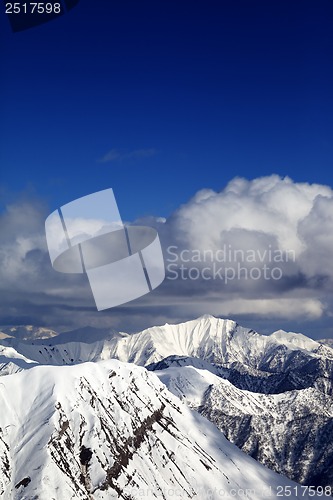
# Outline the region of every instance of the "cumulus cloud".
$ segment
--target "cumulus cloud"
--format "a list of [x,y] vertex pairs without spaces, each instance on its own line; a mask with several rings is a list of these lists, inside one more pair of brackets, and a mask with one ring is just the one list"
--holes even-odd
[[168,277],[177,283],[177,292],[192,298],[194,294],[201,297],[205,312],[234,316],[253,315],[272,318],[317,319],[330,312],[333,277],[332,255],[333,241],[333,192],[330,187],[316,184],[296,183],[290,179],[273,175],[249,181],[241,178],[234,178],[221,192],[205,189],[200,191],[170,217],[160,231],[164,239]]
[[299,254],[304,248],[304,243],[298,232],[298,226],[302,219],[309,215],[318,196],[324,199],[332,199],[332,190],[326,186],[295,183],[287,177],[283,179],[275,175],[249,181],[239,178],[233,180],[219,193],[209,190],[199,191],[191,200],[177,210],[170,221],[181,235],[183,240],[197,248],[203,247],[220,247],[223,242],[220,234],[236,229],[258,232],[276,238],[280,250],[294,249]]
[[327,284],[330,284],[333,276],[333,262],[332,258],[333,248],[333,197],[326,197],[319,194],[315,199],[310,211],[300,222],[298,228],[299,237],[303,240],[304,250],[300,257],[300,264],[304,272],[312,278],[318,278],[325,279]]
[[[168,276],[163,284],[151,293],[135,301],[102,313],[96,311],[89,285],[85,276],[57,273],[51,266],[44,233],[44,222],[49,209],[36,200],[21,200],[9,206],[0,217],[0,289],[3,299],[0,305],[0,324],[29,323],[61,329],[87,325],[105,326],[134,331],[155,324],[189,319],[207,313],[234,318],[245,325],[267,331],[283,327],[308,333],[318,329],[318,337],[330,337],[326,321],[333,315],[333,270],[332,261],[333,235],[333,190],[327,186],[294,182],[290,179],[274,175],[252,180],[234,178],[220,193],[204,188],[166,219],[149,217],[134,223],[155,226],[160,234]],[[310,328],[309,322],[316,326]]]
[[[45,219],[48,214],[47,206],[38,200],[31,198],[27,199],[20,199],[15,203],[9,204],[0,217],[0,291],[2,299],[0,305],[0,324],[14,324],[31,323],[48,325],[50,321],[61,325],[64,315],[62,310],[69,306],[73,308],[82,306],[82,302],[91,305],[88,295],[82,285],[84,277],[79,275],[70,275],[66,276],[53,270],[48,253],[44,228]],[[66,303],[69,296],[70,302]]]

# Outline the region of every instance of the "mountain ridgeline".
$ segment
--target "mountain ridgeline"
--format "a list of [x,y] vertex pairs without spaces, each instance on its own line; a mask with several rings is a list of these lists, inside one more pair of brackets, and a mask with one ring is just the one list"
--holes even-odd
[[[83,386],[81,399],[71,406],[64,394],[55,401],[55,411],[50,401],[45,411],[57,421],[50,436],[47,431],[48,447],[40,449],[73,486],[62,486],[68,498],[104,498],[102,491],[115,491],[119,498],[135,498],[135,496],[121,496],[117,490],[124,481],[122,474],[128,478],[128,467],[145,441],[144,433],[156,432],[156,426],[180,431],[180,426],[175,413],[172,424],[165,425],[164,414],[180,403],[183,412],[187,406],[203,428],[207,418],[214,426],[214,431],[254,459],[285,478],[310,486],[333,488],[333,349],[323,343],[314,341],[301,334],[279,331],[267,336],[240,326],[236,322],[206,315],[196,320],[176,325],[153,327],[132,335],[109,330],[85,329],[43,339],[22,339],[6,336],[0,340],[0,372],[3,381],[14,380],[23,385],[27,377],[18,372],[38,374],[48,380],[53,392],[59,387],[58,373],[62,384],[64,376],[73,373],[72,385],[78,390],[76,380],[100,366],[110,374],[110,365],[115,364],[115,376],[124,370],[124,392],[118,396],[118,403],[124,412],[121,421],[126,421],[128,410],[126,401],[131,400],[138,417],[130,435],[123,433],[116,442],[123,443],[122,451],[107,440],[104,434],[115,435],[116,431],[105,430],[110,399],[104,382],[96,388],[88,377]],[[2,491],[28,489],[39,483],[41,477],[32,473],[23,474],[9,451],[18,435],[19,424],[4,437],[4,429],[11,425],[9,421],[0,423],[0,451],[2,443]],[[126,393],[129,389],[129,366],[153,385],[158,377],[165,396],[155,405],[149,415],[141,416],[143,410],[135,397]],[[193,498],[195,490],[203,487],[203,480],[188,482],[178,479],[186,493],[182,498]],[[94,432],[89,426],[95,418],[101,430],[94,443],[85,438]],[[87,397],[90,403],[88,415],[75,416],[76,411]],[[100,456],[96,450],[99,439],[110,443]],[[143,389],[135,380],[131,387],[139,398]],[[175,461],[182,471],[185,465],[177,454]],[[108,460],[108,452],[119,457],[113,464]],[[151,484],[149,473],[144,471],[145,482]],[[23,408],[15,409],[15,415],[21,415]],[[171,477],[164,470],[167,485]],[[82,416],[85,422],[90,421],[85,432]],[[46,439],[44,435],[39,438],[40,442]],[[159,457],[159,470],[163,460]],[[140,371],[133,365],[141,365]],[[55,451],[50,442],[57,445]],[[206,442],[202,448],[208,451]],[[261,498],[256,493],[252,498]]]

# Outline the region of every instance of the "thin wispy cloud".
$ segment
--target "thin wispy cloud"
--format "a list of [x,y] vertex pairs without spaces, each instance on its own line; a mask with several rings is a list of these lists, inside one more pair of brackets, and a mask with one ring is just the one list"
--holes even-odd
[[106,153],[103,157],[98,160],[100,163],[119,162],[130,160],[146,158],[152,157],[156,154],[156,150],[153,148],[149,148],[147,149],[141,149],[130,151],[122,151],[117,149],[113,149]]

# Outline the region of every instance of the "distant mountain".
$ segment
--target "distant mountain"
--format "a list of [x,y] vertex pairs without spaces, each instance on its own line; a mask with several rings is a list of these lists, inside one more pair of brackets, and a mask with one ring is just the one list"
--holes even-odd
[[[233,442],[247,453],[272,469],[287,475],[303,484],[333,487],[332,421],[333,379],[333,349],[299,334],[277,331],[267,337],[232,321],[206,316],[181,324],[154,327],[132,335],[108,331],[96,333],[87,331],[81,338],[79,332],[67,336],[63,334],[46,341],[22,341],[11,338],[0,340],[0,374],[16,373],[36,365],[58,365],[83,363],[88,361],[97,362],[111,358],[144,366],[158,374],[163,370],[163,380],[171,391],[208,418]],[[191,379],[187,382],[190,367],[195,368],[199,374],[205,371],[204,381],[194,388],[195,400],[191,400]],[[172,373],[177,373],[180,384],[184,384],[184,390],[173,382]],[[213,377],[208,385],[207,377]],[[196,375],[196,384],[201,376]]]
[[1,333],[3,333],[7,336],[12,337],[23,340],[31,340],[39,338],[42,339],[48,339],[53,337],[57,335],[55,331],[50,329],[41,327],[37,327],[30,325],[20,325],[18,326],[12,326],[0,327]]
[[169,390],[216,425],[232,443],[236,444],[240,449],[268,467],[300,483],[317,486],[333,484],[333,410],[332,397],[312,388],[290,391],[280,394],[263,394],[246,391],[238,388],[209,371],[193,367],[192,359],[187,366],[176,367],[174,362],[169,368],[155,372]]
[[[87,326],[88,327],[83,327],[73,330],[60,333],[50,338],[48,344],[49,346],[53,346],[62,344],[66,344],[74,342],[79,342],[86,343],[90,344],[99,341],[105,341],[110,340],[113,338],[120,338],[129,334],[124,333],[120,333],[110,328],[98,328]],[[46,342],[41,338],[37,338],[35,343],[36,345],[40,344],[42,345]]]
[[241,388],[270,393],[309,387],[314,384],[325,392],[332,393],[333,350],[300,334],[278,331],[266,337],[252,330],[240,326],[234,321],[219,319],[208,315],[195,320],[177,325],[168,325],[150,328],[137,334],[124,337],[112,343],[107,348],[111,357],[145,366],[158,362],[172,355],[197,358],[227,370],[233,383]]
[[11,338],[13,337],[9,335],[0,331],[0,340],[3,339],[7,338]]
[[43,366],[2,378],[0,390],[0,496],[5,500],[120,499],[155,498],[172,499],[241,498],[246,491],[247,498],[254,500],[277,498],[285,491],[290,492],[290,499],[312,497],[298,485],[260,465],[228,442],[215,426],[185,405],[170,393],[154,374],[140,367],[111,360],[98,363],[87,363],[70,367]]
[[318,341],[318,342],[323,344],[333,349],[333,339],[322,339]]

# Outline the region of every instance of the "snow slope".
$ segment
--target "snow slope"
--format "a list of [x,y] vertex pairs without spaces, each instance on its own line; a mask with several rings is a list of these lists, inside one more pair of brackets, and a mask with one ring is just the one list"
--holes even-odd
[[319,342],[333,349],[333,339],[322,339],[320,340],[319,341]]
[[[105,337],[94,342],[78,342],[76,337],[69,336],[63,344],[58,340],[27,342],[10,339],[0,340],[1,345],[13,347],[16,351],[28,359],[41,364],[74,364],[87,361],[94,361],[113,358],[146,366],[153,364],[173,355],[200,359],[228,370],[229,374],[223,374],[237,387],[257,392],[275,393],[314,386],[327,393],[333,395],[333,350],[300,334],[278,331],[266,337],[254,331],[240,326],[233,321],[220,319],[207,315],[198,319],[184,323],[150,328],[133,335],[109,333]],[[65,340],[65,333],[60,338]]]
[[333,485],[333,401],[331,397],[313,388],[291,391],[281,394],[260,394],[239,389],[228,381],[222,379],[209,371],[187,366],[169,368],[155,372],[168,389],[188,405],[205,416],[216,425],[228,439],[249,455],[279,473],[285,475],[302,484],[321,485]]
[[[189,405],[196,408],[220,428],[230,440],[247,453],[271,468],[303,483],[333,486],[332,467],[333,428],[330,404],[333,394],[333,350],[300,334],[288,333],[280,330],[267,337],[229,320],[225,320],[206,315],[198,319],[177,325],[167,325],[150,328],[136,334],[117,333],[107,329],[101,331],[89,328],[60,335],[51,339],[27,341],[10,338],[0,340],[0,374],[6,375],[28,369],[38,365],[77,365],[88,361],[97,362],[112,358],[145,366],[150,370],[163,370],[165,384]],[[177,373],[181,386],[185,383],[184,396],[179,390],[173,373]],[[196,372],[185,367],[196,367]],[[178,372],[168,371],[177,368]]]
[[0,496],[5,500],[119,499],[154,498],[172,499],[177,494],[181,499],[200,498],[244,498],[244,490],[248,490],[247,498],[255,500],[278,497],[278,488],[291,487],[291,498],[310,498],[307,494],[303,495],[297,485],[258,464],[227,441],[214,425],[190,409],[168,391],[155,375],[143,368],[113,360],[97,363],[87,363],[70,367],[37,366],[26,372],[3,377],[0,386],[0,448],[1,464]]

